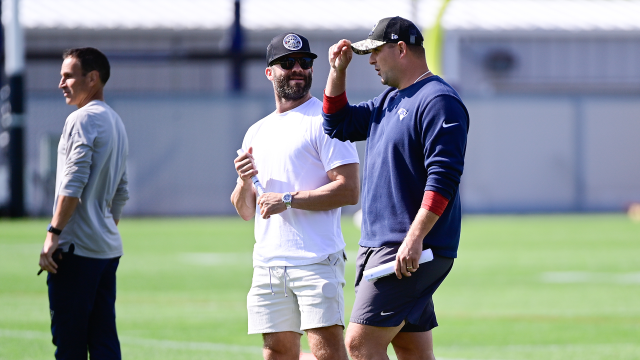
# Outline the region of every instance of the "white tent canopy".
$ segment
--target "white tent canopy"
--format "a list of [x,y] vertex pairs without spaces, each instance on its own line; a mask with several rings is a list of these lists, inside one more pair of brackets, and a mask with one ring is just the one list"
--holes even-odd
[[556,30],[567,31],[620,30],[625,31],[632,30],[636,31],[640,30],[640,1],[627,0],[460,0],[451,0],[442,22],[443,27],[447,30],[484,30],[493,31],[516,30]]
[[[227,29],[233,21],[233,0],[49,0],[21,0],[21,21],[27,29],[72,29],[76,28],[105,29]],[[636,0],[451,0],[442,21],[445,30],[555,30],[574,31],[597,30],[640,30],[640,1]],[[441,0],[397,0],[392,3],[387,0],[254,0],[241,0],[243,26],[251,31],[286,27],[307,30],[340,30],[372,27],[381,18],[399,15],[413,20],[422,27],[428,27],[432,25],[441,5]]]

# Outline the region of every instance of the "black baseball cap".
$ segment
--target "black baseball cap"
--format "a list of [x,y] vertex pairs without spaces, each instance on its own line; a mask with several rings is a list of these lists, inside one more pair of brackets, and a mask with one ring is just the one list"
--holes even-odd
[[311,52],[309,42],[305,37],[299,34],[291,32],[287,32],[274,37],[267,48],[266,60],[269,67],[272,61],[283,56],[295,53],[301,53],[309,55],[313,59],[317,58],[317,55]]
[[409,45],[417,45],[422,46],[424,38],[419,30],[414,23],[401,17],[396,16],[382,19],[374,26],[367,39],[351,44],[351,47],[356,54],[362,55],[370,53],[374,49],[387,43],[396,43],[402,41]]

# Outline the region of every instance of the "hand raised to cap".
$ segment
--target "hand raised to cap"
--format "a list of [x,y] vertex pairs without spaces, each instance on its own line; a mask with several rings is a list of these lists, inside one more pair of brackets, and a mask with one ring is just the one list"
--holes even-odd
[[353,52],[351,48],[351,41],[343,39],[329,48],[329,60],[331,68],[337,71],[345,71],[349,64],[353,56]]

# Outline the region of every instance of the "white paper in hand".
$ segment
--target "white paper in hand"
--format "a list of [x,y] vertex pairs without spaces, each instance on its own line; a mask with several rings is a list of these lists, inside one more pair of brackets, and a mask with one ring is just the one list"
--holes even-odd
[[[395,259],[394,261],[375,267],[371,269],[365,270],[363,274],[365,280],[372,282],[379,278],[390,275],[395,273]],[[425,263],[433,260],[433,254],[431,249],[427,249],[423,251],[419,260],[419,264]]]

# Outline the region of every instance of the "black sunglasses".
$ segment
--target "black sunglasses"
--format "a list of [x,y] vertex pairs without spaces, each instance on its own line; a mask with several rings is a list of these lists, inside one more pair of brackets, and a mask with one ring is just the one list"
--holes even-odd
[[300,66],[303,70],[310,69],[313,65],[314,58],[307,57],[296,57],[298,58],[290,57],[285,57],[287,58],[282,58],[274,60],[270,65],[280,64],[281,68],[285,70],[291,70],[294,66],[297,61]]

